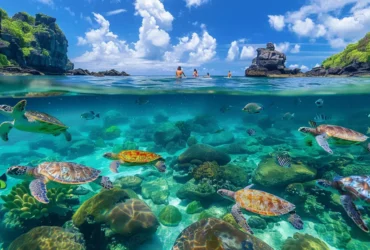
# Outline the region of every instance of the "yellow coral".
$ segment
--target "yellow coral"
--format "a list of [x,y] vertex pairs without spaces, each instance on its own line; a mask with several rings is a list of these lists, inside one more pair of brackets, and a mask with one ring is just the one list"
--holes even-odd
[[201,165],[195,169],[193,173],[194,179],[199,180],[204,179],[202,178],[216,179],[219,177],[220,173],[220,168],[216,161],[212,161],[214,162],[205,162]]

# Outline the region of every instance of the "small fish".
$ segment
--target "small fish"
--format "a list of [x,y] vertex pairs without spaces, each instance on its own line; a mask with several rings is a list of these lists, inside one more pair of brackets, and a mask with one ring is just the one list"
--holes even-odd
[[86,120],[92,120],[96,118],[100,118],[100,114],[95,114],[95,112],[93,111],[89,111],[91,112],[88,112],[81,114],[81,118],[82,118]]
[[252,242],[248,240],[244,240],[243,242],[242,240],[241,247],[242,245],[242,250],[254,250],[253,244]]
[[300,98],[296,98],[294,101],[294,104],[297,106],[301,104],[302,102]]
[[324,100],[323,99],[319,99],[315,101],[316,106],[319,108],[323,107],[324,103]]
[[217,130],[213,133],[216,134],[226,131],[224,130],[226,129],[220,129],[218,130]]
[[331,116],[328,116],[324,114],[316,114],[316,116],[314,118],[315,121],[320,123],[323,122],[330,120],[331,120]]
[[295,113],[292,113],[288,112],[283,115],[282,120],[291,120],[295,117]]
[[248,129],[247,132],[249,136],[254,136],[256,133],[257,132],[253,129]]
[[276,162],[279,166],[287,168],[290,168],[291,166],[291,158],[288,153],[278,153],[276,156]]
[[6,189],[7,185],[6,180],[7,182],[7,177],[5,173],[1,176],[0,177],[0,190],[5,189]]
[[145,97],[138,97],[135,101],[136,104],[140,105],[144,105],[149,103],[149,100]]
[[226,106],[222,106],[219,110],[221,113],[225,113],[229,111],[232,107],[231,105],[224,105]]
[[258,113],[260,113],[263,109],[263,108],[260,104],[254,103],[249,103],[241,110],[251,114]]

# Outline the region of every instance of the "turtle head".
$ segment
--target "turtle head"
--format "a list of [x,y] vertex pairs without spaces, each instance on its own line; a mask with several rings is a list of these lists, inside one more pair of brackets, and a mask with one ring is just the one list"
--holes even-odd
[[116,154],[109,152],[107,153],[106,153],[102,156],[105,158],[112,160],[116,160],[117,158]]
[[158,170],[160,172],[165,172],[166,170],[166,166],[164,161],[162,160],[160,160],[156,162],[155,166]]
[[11,106],[7,105],[0,105],[0,114],[10,117],[11,115],[12,117],[13,109]]
[[334,187],[333,182],[327,180],[321,179],[317,180],[316,181],[316,186],[317,186],[322,189],[328,191],[335,193],[336,189]]
[[234,201],[234,192],[226,189],[219,189],[217,192],[218,194],[224,198]]
[[29,168],[25,166],[12,166],[10,167],[9,167],[6,174],[14,178],[21,179],[27,179],[28,176],[29,178],[28,170]]
[[316,131],[315,133],[316,129],[315,128],[307,127],[301,127],[297,130],[300,132],[306,134],[316,134]]

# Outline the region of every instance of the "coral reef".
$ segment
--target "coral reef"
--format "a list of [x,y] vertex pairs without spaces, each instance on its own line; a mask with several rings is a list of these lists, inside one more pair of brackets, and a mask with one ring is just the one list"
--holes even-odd
[[141,186],[142,188],[142,194],[143,198],[152,200],[154,204],[168,204],[169,190],[168,184],[166,179],[164,178],[159,178],[152,181],[147,181],[143,182]]
[[84,238],[82,234],[74,232],[70,232],[60,227],[50,226],[40,226],[42,227],[37,227],[22,235],[12,242],[8,249],[11,250],[27,250],[31,249],[48,250],[52,249],[57,250],[67,250],[65,249],[74,250],[82,250],[86,249],[84,243]]
[[198,143],[197,139],[195,138],[197,137],[192,136],[188,138],[187,141],[187,146],[189,147]]
[[166,226],[173,227],[171,226],[176,226],[180,223],[182,219],[182,215],[180,211],[175,207],[171,205],[168,205],[161,210],[158,216],[159,218],[160,223]]
[[204,162],[204,163],[193,170],[193,176],[195,180],[200,180],[204,178],[213,179],[218,179],[220,174],[220,168],[216,161],[212,161],[214,162]]
[[265,220],[263,218],[256,216],[252,216],[248,219],[248,223],[251,228],[260,229],[265,229],[267,228],[267,224]]
[[187,214],[193,214],[202,212],[204,210],[202,204],[198,201],[194,201],[190,202],[187,206],[186,211]]
[[129,188],[135,190],[141,189],[140,188],[142,183],[142,179],[136,176],[125,176],[120,178],[119,178],[115,180],[113,184],[116,186],[116,185],[124,189],[125,188]]
[[220,197],[216,194],[216,189],[211,185],[207,182],[202,183],[204,184],[199,185],[195,184],[195,180],[193,179],[186,183],[177,191],[176,196],[181,199],[198,200],[198,201],[207,200],[211,201],[212,200],[216,200]]
[[292,236],[294,237],[289,237],[284,243],[282,250],[329,250],[329,248],[323,241],[308,234],[304,234],[296,233]]
[[104,130],[103,137],[103,139],[108,140],[112,140],[120,137],[121,133],[121,130],[116,126],[111,126]]
[[128,121],[128,118],[124,117],[119,111],[115,110],[110,110],[104,115],[104,119],[103,123],[104,128],[108,128],[114,125],[116,125],[124,123]]
[[223,165],[227,164],[231,160],[230,156],[219,150],[211,146],[203,144],[195,144],[186,149],[186,151],[181,154],[178,158],[178,162],[181,163],[189,163],[193,160],[198,160],[202,162],[203,162],[210,161],[208,162],[216,161],[219,165]]
[[223,132],[212,134],[210,134],[206,136],[202,139],[202,143],[207,144],[213,146],[219,146],[225,144],[229,144],[233,142],[234,140],[234,136],[231,132],[227,131],[223,131]]

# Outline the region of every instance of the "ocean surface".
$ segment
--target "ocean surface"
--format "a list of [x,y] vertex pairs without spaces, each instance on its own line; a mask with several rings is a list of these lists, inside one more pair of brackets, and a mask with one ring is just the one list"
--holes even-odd
[[[365,134],[370,133],[370,78],[256,78],[234,77],[230,79],[224,77],[175,79],[169,76],[94,77],[87,76],[1,76],[0,81],[0,105],[15,106],[20,100],[28,100],[24,110],[39,111],[55,117],[68,127],[72,140],[67,142],[63,134],[58,136],[34,132],[27,132],[14,128],[9,131],[9,141],[0,141],[0,176],[11,166],[26,166],[35,167],[44,162],[72,162],[96,169],[113,182],[116,192],[110,196],[93,182],[81,184],[81,189],[65,184],[47,183],[50,204],[43,205],[33,198],[28,188],[29,182],[7,176],[7,187],[0,190],[0,249],[22,249],[20,245],[47,247],[56,237],[50,227],[54,226],[67,235],[59,239],[65,249],[144,249],[148,250],[195,249],[194,237],[204,234],[199,244],[208,246],[196,249],[298,249],[370,249],[370,234],[363,231],[349,218],[340,203],[339,195],[316,186],[314,180],[325,179],[330,181],[339,176],[370,176],[370,150],[367,143],[344,143],[329,137],[328,142],[334,153],[329,154],[319,147],[314,138],[297,131],[301,127],[309,127],[309,121],[340,126]],[[275,195],[295,205],[295,210],[305,223],[302,230],[295,229],[288,221],[288,215],[266,216],[242,210],[256,238],[240,241],[240,229],[230,214],[235,201],[222,198],[216,191],[221,188],[236,191],[254,183],[252,188]],[[102,156],[108,152],[118,153],[123,150],[140,150],[157,154],[164,159],[167,169],[162,174],[151,164],[138,163],[133,166],[120,166],[117,174],[110,171],[111,160]],[[201,227],[186,236],[187,245],[175,241],[186,228],[202,219],[216,218],[217,223],[231,223],[234,231],[229,231],[227,240],[218,230],[204,231]],[[365,222],[370,226],[370,210],[364,202],[359,209]],[[262,108],[258,114],[241,111],[248,103],[255,103]],[[289,166],[280,166],[276,158],[282,153],[289,155]],[[47,239],[37,241],[30,230],[39,230]],[[14,120],[0,113],[0,122]],[[140,206],[129,205],[133,199],[139,199]],[[117,198],[119,192],[127,192],[126,198]],[[259,239],[270,246],[256,244]]]

